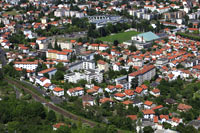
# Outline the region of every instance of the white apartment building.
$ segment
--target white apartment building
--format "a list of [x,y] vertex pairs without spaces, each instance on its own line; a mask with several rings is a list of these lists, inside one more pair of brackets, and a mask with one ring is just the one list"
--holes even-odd
[[146,81],[150,81],[156,74],[156,70],[154,65],[147,65],[149,66],[144,66],[142,69],[137,71],[130,74],[129,73],[128,80],[130,84],[133,78],[134,79],[136,76],[138,79],[138,85],[141,85],[144,81],[148,80]]
[[14,62],[14,66],[15,68],[19,68],[29,70],[34,70],[38,67],[38,63],[36,62]]

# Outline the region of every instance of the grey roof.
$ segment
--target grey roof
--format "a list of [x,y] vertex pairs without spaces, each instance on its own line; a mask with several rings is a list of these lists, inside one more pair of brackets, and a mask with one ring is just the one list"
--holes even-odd
[[192,121],[187,124],[190,125],[191,125],[198,129],[200,126],[200,120],[192,120]]
[[146,41],[150,41],[159,39],[160,37],[155,34],[151,32],[146,32],[144,33],[138,34],[139,37],[144,37],[142,38]]

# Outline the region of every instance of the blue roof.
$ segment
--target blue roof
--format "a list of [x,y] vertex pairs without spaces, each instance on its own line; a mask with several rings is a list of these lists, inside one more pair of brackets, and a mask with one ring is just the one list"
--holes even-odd
[[138,34],[139,37],[144,37],[142,38],[146,41],[150,41],[154,40],[159,39],[159,38],[160,37],[155,34],[151,32],[146,32],[144,33]]

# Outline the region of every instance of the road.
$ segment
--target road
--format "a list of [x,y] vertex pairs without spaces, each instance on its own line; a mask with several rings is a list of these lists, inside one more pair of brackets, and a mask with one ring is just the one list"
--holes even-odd
[[25,87],[19,83],[21,81],[16,82],[18,81],[11,80],[7,78],[5,78],[6,81],[11,84],[15,85],[17,87],[21,88],[27,93],[31,94],[34,99],[42,104],[55,111],[61,114],[65,117],[70,118],[68,119],[72,119],[76,121],[77,121],[77,120],[82,122],[85,123],[86,123],[92,127],[93,127],[97,124],[96,123],[80,117],[73,114],[57,106],[52,103],[47,101],[47,100],[42,97],[39,96],[35,93],[29,89]]

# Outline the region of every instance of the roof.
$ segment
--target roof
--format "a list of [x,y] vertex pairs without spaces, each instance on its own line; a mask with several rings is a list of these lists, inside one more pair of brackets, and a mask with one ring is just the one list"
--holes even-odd
[[92,96],[88,95],[84,95],[82,98],[83,101],[93,101],[94,100]]
[[132,120],[137,120],[137,115],[128,115],[126,116]]
[[188,110],[192,108],[192,106],[180,103],[177,108],[180,110]]
[[113,94],[117,97],[125,97],[125,94],[121,93],[120,93]]
[[126,105],[133,104],[133,101],[127,100],[122,102],[122,103]]
[[146,109],[148,110],[142,110],[143,114],[147,115],[150,114],[155,114],[154,110],[150,109]]
[[54,91],[58,92],[63,91],[65,90],[59,87],[55,87],[54,90]]
[[55,128],[60,128],[60,126],[65,126],[65,123],[57,123],[52,126]]
[[100,98],[100,103],[111,102],[113,102],[113,100],[109,98],[102,98],[101,100]]
[[151,32],[146,32],[144,33],[138,34],[139,37],[144,37],[142,38],[146,41],[150,41],[154,40],[159,39],[159,38],[160,37],[155,34]]
[[144,104],[148,106],[150,106],[154,103],[151,101],[145,101]]
[[57,69],[53,67],[53,68],[46,69],[39,72],[37,72],[42,74],[50,72],[55,70]]

